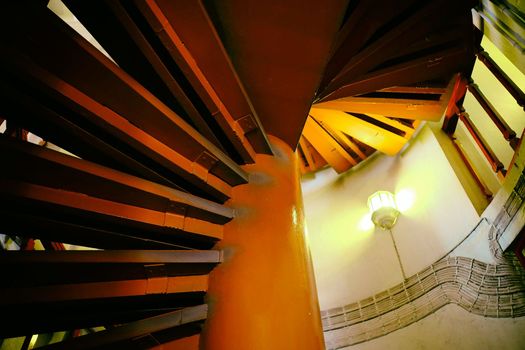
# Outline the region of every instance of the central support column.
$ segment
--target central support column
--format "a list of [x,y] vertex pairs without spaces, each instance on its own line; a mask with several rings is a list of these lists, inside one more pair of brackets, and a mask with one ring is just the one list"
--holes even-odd
[[209,314],[201,338],[201,349],[248,350],[295,350],[324,349],[324,343],[316,290],[309,250],[306,242],[303,204],[296,156],[288,145],[272,137],[272,145],[276,156],[257,155],[256,163],[243,167],[251,176],[248,184],[235,187],[229,205],[235,209],[235,218],[225,226],[224,237],[217,248],[224,250],[224,262],[210,273],[208,294]]

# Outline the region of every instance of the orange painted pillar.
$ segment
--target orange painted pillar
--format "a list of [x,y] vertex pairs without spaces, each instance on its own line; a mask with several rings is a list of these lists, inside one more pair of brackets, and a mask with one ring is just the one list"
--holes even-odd
[[235,209],[235,219],[225,226],[224,238],[217,247],[224,250],[224,262],[210,273],[208,296],[209,314],[201,338],[201,349],[242,350],[295,350],[324,349],[324,343],[316,290],[309,250],[305,235],[304,214],[297,159],[290,147],[275,138],[271,138],[275,156],[258,155],[255,163],[244,168],[250,175],[249,184],[235,187],[229,206]]

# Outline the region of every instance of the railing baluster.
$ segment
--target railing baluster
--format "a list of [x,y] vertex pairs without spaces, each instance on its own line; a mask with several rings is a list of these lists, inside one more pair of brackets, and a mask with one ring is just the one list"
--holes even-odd
[[504,176],[506,173],[503,163],[499,160],[493,151],[485,140],[481,135],[479,131],[463,108],[462,107],[459,116],[460,120],[464,123],[465,126],[472,136],[482,152],[490,164],[495,173],[500,173]]
[[516,100],[518,104],[525,109],[525,94],[496,63],[490,56],[487,52],[482,49],[477,56],[480,61],[485,65],[500,82],[505,88]]
[[500,114],[494,107],[487,98],[482,92],[476,84],[471,80],[468,85],[468,91],[474,96],[481,106],[485,111],[496,126],[501,132],[506,140],[508,141],[513,149],[516,150],[519,140],[516,136],[516,132],[509,126]]

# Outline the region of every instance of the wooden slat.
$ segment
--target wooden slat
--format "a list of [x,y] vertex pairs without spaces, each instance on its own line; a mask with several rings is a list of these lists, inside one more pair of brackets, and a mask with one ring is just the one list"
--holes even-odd
[[5,280],[0,281],[0,289],[43,287],[53,285],[82,284],[138,280],[149,279],[148,292],[154,294],[154,290],[164,290],[168,287],[167,277],[184,276],[198,276],[207,275],[219,262],[221,253],[217,251],[208,252],[204,251],[189,251],[113,250],[87,250],[85,251],[14,251],[4,253],[1,260],[5,270]]
[[338,173],[344,172],[357,163],[348,154],[322,127],[317,121],[310,117],[309,116],[303,130],[303,135],[321,155]]
[[407,141],[404,137],[395,134],[375,125],[366,122],[349,114],[338,111],[312,108],[310,112],[319,122],[327,124],[333,128],[339,130],[376,149],[388,155],[394,155],[399,152]]
[[343,86],[339,89],[321,98],[320,102],[324,102],[346,97],[353,96],[379,90],[391,86],[412,84],[417,82],[430,80],[440,78],[445,75],[451,75],[455,72],[465,69],[471,61],[471,57],[469,56],[470,48],[463,46],[455,46],[453,47],[448,47],[438,52],[427,55],[369,73]]
[[[133,2],[121,3],[107,1],[107,5],[115,15],[116,20],[123,26],[154,68],[171,92],[176,95],[185,110],[199,129],[204,131],[207,138],[220,143],[224,141],[222,137],[217,138],[207,124],[218,122],[236,150],[246,162],[253,162],[254,150],[245,138],[243,130],[233,119],[227,107],[222,102],[190,53],[169,24],[167,19],[158,10],[158,6],[154,3],[138,3],[138,9],[134,7]],[[167,39],[170,45],[165,48],[159,49],[157,42],[157,34],[165,45]],[[159,27],[167,26],[166,30],[160,30]],[[186,77],[180,77],[180,69]],[[181,83],[187,91],[181,91]],[[145,23],[147,19],[152,27]],[[201,104],[205,105],[205,110],[201,108]],[[142,15],[137,13],[142,10]],[[75,5],[74,1],[69,5]],[[176,69],[173,62],[178,66]],[[168,35],[164,36],[160,32]],[[157,15],[163,18],[157,18]],[[153,6],[154,10],[150,11]],[[181,81],[180,85],[177,80]]]
[[349,137],[339,130],[335,129],[331,127],[327,124],[326,126],[328,130],[329,130],[331,134],[335,135],[336,138],[346,145],[362,160],[364,160],[367,156],[358,146],[358,145],[348,138]]
[[206,263],[215,264],[221,262],[221,251],[213,250],[166,250],[162,251],[154,250],[120,250],[116,251],[102,250],[87,250],[83,251],[73,250],[63,250],[61,251],[6,251],[0,254],[0,263],[5,264],[26,264],[30,263],[39,264],[79,264],[83,263],[96,264],[112,263],[121,264],[154,264],[158,263],[167,264],[173,264]]
[[138,161],[131,155],[121,152],[113,146],[95,136],[90,132],[71,122],[58,112],[43,105],[34,98],[16,89],[9,82],[0,81],[0,102],[2,106],[2,110],[12,121],[22,125],[27,129],[43,137],[48,141],[71,151],[81,158],[95,161],[100,164],[109,165],[113,167],[158,183],[167,184],[179,188],[168,179]]
[[223,150],[222,145],[207,123],[206,113],[201,113],[191,100],[191,92],[185,91],[183,82],[176,79],[170,72],[168,68],[135,24],[128,13],[123,10],[123,4],[117,1],[103,1],[89,2],[73,0],[63,1],[85,27],[91,33],[123,70],[129,73],[157,97],[165,103],[179,115],[189,122],[204,136],[210,141]]
[[423,42],[428,46],[430,40],[428,34],[426,38],[424,34],[432,31],[436,26],[436,24],[441,24],[445,20],[449,20],[458,14],[463,15],[465,21],[471,22],[468,15],[468,2],[432,1],[424,3],[414,11],[410,12],[395,26],[379,38],[352,57],[335,78],[331,82],[323,92],[324,95],[331,93],[345,85],[350,81],[368,72],[380,63],[394,57],[403,48],[409,47],[412,42],[421,37]]
[[216,203],[161,185],[96,164],[35,145],[14,140],[0,136],[0,149],[5,153],[1,158],[7,168],[3,175],[14,179],[43,185],[65,190],[74,191],[95,197],[149,209],[168,212],[189,220],[194,219],[202,220],[217,224],[224,224],[233,218],[232,210]]
[[192,248],[209,249],[215,244],[215,240],[196,240],[181,239],[181,235],[169,236],[142,232],[145,230],[128,229],[125,225],[117,228],[106,225],[93,225],[89,222],[77,222],[79,218],[71,218],[65,217],[55,212],[52,218],[49,211],[42,212],[41,208],[33,210],[31,213],[25,212],[9,201],[5,201],[0,207],[0,218],[2,231],[18,236],[51,240],[82,246],[103,249],[188,249]]
[[393,86],[378,90],[380,92],[398,93],[419,94],[440,94],[438,95],[444,94],[447,90],[447,86],[436,86],[421,84],[422,85],[404,86]]
[[349,139],[347,135],[338,130],[334,129],[329,125],[323,122],[323,129],[344,149],[353,160],[356,164],[367,157],[359,148],[356,144]]
[[467,169],[471,175],[478,187],[486,198],[490,201],[492,199],[493,195],[480,176],[476,171],[473,163],[468,157],[463,147],[458,140],[451,137],[452,142],[458,153],[460,157],[463,161]]
[[346,137],[343,138],[339,137],[339,134],[333,132],[333,130],[328,125],[320,123],[316,118],[309,114],[309,119],[311,119],[317,123],[324,131],[329,137],[328,141],[339,153],[343,155],[343,156],[352,166],[357,164],[357,160],[350,154],[349,150],[353,151],[352,147],[347,146],[351,141]]
[[79,337],[63,342],[50,345],[42,348],[47,350],[70,349],[79,349],[108,348],[110,345],[129,340],[136,339],[164,330],[206,319],[208,310],[207,305],[199,305],[150,318],[130,323],[107,330]]
[[[373,35],[385,27],[395,19],[408,10],[416,1],[412,0],[395,2],[389,1],[377,1],[373,3],[365,1],[354,1],[350,2],[347,11],[350,11],[346,20],[339,32],[334,45],[334,52],[325,70],[320,91],[323,91],[326,86],[359,51],[371,40]],[[359,35],[355,35],[358,31]]]
[[[203,304],[205,292],[163,294],[151,294],[138,296],[115,298],[93,299],[74,300],[51,303],[6,305],[2,306],[3,316],[11,320],[8,324],[4,324],[0,331],[2,338],[21,336],[28,334],[39,334],[57,332],[74,329],[86,329],[108,325],[120,325],[155,316],[187,307]],[[125,344],[119,345],[111,348],[133,348]],[[30,315],[30,317],[22,318],[18,315]],[[193,334],[201,332],[199,326]],[[170,330],[170,334],[177,333]]]
[[197,239],[201,236],[216,240],[222,238],[222,225],[190,218],[186,219],[177,214],[164,211],[153,210],[131,205],[94,197],[81,193],[68,191],[7,179],[2,179],[3,185],[0,189],[0,198],[7,204],[21,203],[21,207],[17,207],[20,212],[23,208],[29,215],[32,208],[28,205],[38,205],[50,210],[57,211],[66,210],[85,219],[101,220],[125,227],[147,228],[152,231],[156,231],[165,235],[169,238],[173,239],[180,235],[183,239]]
[[403,131],[405,134],[405,138],[409,139],[415,131],[420,122],[421,121],[414,121],[412,125],[412,126],[403,123],[389,116],[387,117],[382,115],[372,114],[366,114],[370,117],[382,123],[393,127],[396,129]]
[[155,1],[152,0],[148,1],[140,1],[136,2],[138,8],[173,59],[179,66],[210,112],[213,118],[218,121],[222,128],[228,135],[230,140],[246,162],[250,163],[254,162],[255,152],[244,136],[244,132],[238,123],[236,123],[230,112],[223,103],[200,68],[195,60],[164,14]]
[[305,157],[308,166],[313,170],[316,168],[314,159],[310,151],[310,147],[306,144],[307,140],[302,136],[299,141],[299,146],[301,150]]
[[153,281],[146,279],[82,283],[71,283],[60,285],[21,287],[12,287],[2,288],[0,292],[1,297],[0,305],[5,305],[31,303],[48,303],[60,301],[125,297],[137,296],[151,294],[167,294],[206,291],[208,287],[208,275],[201,276],[192,276],[160,277]]
[[314,104],[316,108],[340,110],[341,111],[359,113],[370,115],[374,114],[415,120],[422,120],[437,121],[443,116],[444,108],[440,102],[441,101],[408,99],[384,98],[362,97],[347,97],[338,99]]
[[[140,0],[136,3],[147,4],[152,9],[156,7],[164,14],[165,18],[188,50],[197,65],[224,106],[227,112],[224,116],[227,123],[226,129],[231,135],[230,129],[234,130],[235,126],[234,122],[240,126],[244,135],[257,153],[271,154],[272,152],[261,123],[253,108],[241,82],[236,73],[210,18],[201,2],[188,2],[157,0],[148,1]],[[230,115],[233,120],[228,119]]]
[[311,104],[317,90],[332,47],[349,1],[345,0],[336,0],[324,2],[313,0],[285,3],[278,0],[265,1],[249,0],[232,2],[225,6],[223,1],[206,1],[206,8],[217,28],[223,43],[267,133],[282,140],[295,150]]
[[[5,44],[29,56],[35,63],[48,70],[101,105],[117,113],[149,135],[184,157],[189,165],[185,172],[195,173],[195,163],[200,166],[201,177],[206,177],[207,173],[214,174],[230,184],[234,185],[246,182],[246,175],[233,161],[193,129],[188,124],[102,54],[46,9],[30,8],[25,12],[17,6],[10,6],[4,13],[4,25],[13,24],[20,16],[24,16],[30,24],[13,36],[5,38]],[[43,51],[36,45],[22,45],[27,39],[47,46]],[[75,61],[75,66],[69,63]],[[106,89],[100,89],[101,84]],[[206,165],[211,161],[212,166]],[[67,62],[61,61],[67,58]]]
[[304,136],[301,136],[300,141],[301,147],[305,147],[302,149],[307,151],[309,155],[309,159],[313,162],[309,164],[310,166],[310,171],[315,171],[327,165],[327,162],[311,144]]
[[[140,159],[145,156],[149,158],[145,167],[155,169],[153,173],[161,171],[164,177],[168,177],[175,186],[181,185],[184,189],[222,201],[227,199],[231,190],[231,184],[223,180],[224,179],[235,185],[247,180],[246,175],[236,164],[231,164],[240,177],[234,176],[217,168],[219,161],[213,154],[204,150],[194,159],[189,159],[182,154],[128,121],[122,116],[114,112],[70,85],[43,70],[20,57],[15,55],[13,59],[17,58],[16,63],[10,60],[7,64],[18,72],[18,76],[29,87],[33,86],[38,89],[44,89],[44,94],[50,96],[49,104],[53,109],[54,103],[58,103],[73,111],[70,115],[57,116],[53,111],[33,116],[33,119],[45,119],[46,121],[60,123],[64,117],[71,123],[81,125],[80,129],[99,139],[103,142],[113,144],[122,152],[133,155]],[[145,172],[143,167],[139,167],[136,172],[140,174],[145,174],[154,181],[158,178],[149,174],[153,171]],[[77,143],[59,145],[76,153]],[[51,135],[41,134],[47,139],[53,140],[52,129],[44,128],[43,132],[48,131]],[[137,168],[136,164],[124,159],[126,166]],[[115,152],[111,148],[106,156],[111,158]],[[21,97],[18,101],[23,102],[25,98]],[[70,128],[66,125],[61,124],[61,127]],[[70,132],[78,132],[76,128]],[[212,173],[218,171],[218,176]],[[31,106],[21,108],[35,108]],[[16,119],[16,109],[14,113]]]
[[[200,112],[191,99],[189,91],[184,91],[184,87],[179,83],[170,70],[169,63],[165,63],[149,42],[147,37],[140,29],[131,16],[126,10],[123,3],[116,1],[102,1],[95,4],[89,4],[86,8],[86,3],[81,1],[67,1],[67,5],[78,13],[83,22],[87,22],[88,28],[94,29],[97,34],[103,37],[104,42],[111,48],[110,52],[116,52],[117,63],[122,63],[123,67],[138,80],[154,92],[159,93],[158,88],[159,84],[151,79],[152,74],[145,78],[141,72],[145,72],[144,66],[151,65],[154,70],[169,91],[175,98],[200,133],[224,151],[219,140],[207,123],[208,116]],[[129,43],[123,55],[119,46],[114,44],[118,40],[132,40],[144,56],[144,61],[140,66],[136,66],[129,62],[138,59],[138,53],[129,52]],[[104,25],[102,29],[96,27],[101,26],[100,21],[101,11],[104,16],[112,16],[111,24]],[[118,25],[122,26],[124,36],[114,37],[119,30],[115,30]],[[108,35],[112,38],[104,40]],[[114,46],[118,46],[115,51]]]

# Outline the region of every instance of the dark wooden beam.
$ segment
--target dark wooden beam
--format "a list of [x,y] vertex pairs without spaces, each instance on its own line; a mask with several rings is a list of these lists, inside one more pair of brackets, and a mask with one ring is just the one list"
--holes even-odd
[[169,185],[173,187],[180,188],[165,177],[136,160],[140,157],[124,153],[113,146],[95,136],[91,130],[85,126],[81,127],[69,120],[76,114],[72,111],[64,112],[56,111],[44,105],[34,97],[22,92],[10,82],[0,80],[0,100],[2,104],[2,110],[9,119],[40,135],[50,142],[56,144],[82,158],[97,162],[155,182]]
[[[231,186],[245,182],[248,176],[234,163],[230,161],[230,170],[225,170],[218,157],[202,148],[194,159],[187,158],[177,150],[170,147],[119,115],[62,80],[29,62],[20,56],[14,55],[7,65],[18,73],[15,81],[9,80],[4,86],[8,93],[15,96],[15,102],[7,101],[8,108],[7,115],[30,125],[36,125],[39,130],[50,134],[40,134],[47,139],[54,140],[53,128],[44,126],[46,122],[57,123],[61,129],[65,129],[80,135],[84,142],[80,146],[90,146],[85,143],[93,138],[99,139],[92,148],[97,148],[93,160],[98,161],[100,151],[108,151],[102,157],[103,164],[112,165],[110,160],[114,157],[122,163],[123,170],[133,169],[135,174],[146,175],[151,180],[165,183],[167,178],[170,185],[202,196],[224,202],[229,196]],[[16,84],[27,84],[23,88],[35,96],[32,100],[16,91]],[[41,111],[45,113],[28,116],[21,113],[17,108]],[[71,144],[58,144],[76,154],[78,141]],[[81,148],[79,153],[91,155],[91,150]],[[31,103],[35,98],[41,99],[35,105]],[[25,101],[31,104],[27,106],[19,106]],[[60,136],[56,140],[63,141],[64,137]],[[128,157],[123,157],[120,153],[125,153]],[[59,123],[65,119],[67,123]],[[137,166],[137,159],[141,166]],[[107,148],[106,144],[113,146]],[[11,86],[15,85],[15,91]]]
[[117,251],[103,250],[64,250],[60,251],[6,251],[0,254],[0,264],[110,264],[193,264],[197,263],[208,264],[216,264],[222,261],[222,256],[221,251],[213,250],[166,250],[162,251],[154,250],[121,250]]
[[[203,5],[199,2],[149,1],[139,0],[134,2],[164,45],[177,62],[181,62],[180,66],[196,91],[200,96],[236,148],[247,161],[251,158],[251,148],[258,152],[271,154],[271,150],[263,128],[239,79],[216,31]],[[180,57],[174,57],[176,53]]]
[[81,283],[69,283],[24,287],[26,286],[4,287],[0,290],[0,306],[13,305],[48,303],[63,301],[75,301],[98,299],[129,297],[153,294],[166,294],[196,292],[206,291],[208,287],[208,275],[196,275],[194,276],[158,276],[151,278],[140,279],[122,280],[101,281]]
[[[206,186],[208,176],[224,179],[230,186],[246,182],[246,174],[229,158],[192,128],[181,118],[107,58],[46,9],[30,6],[25,10],[14,4],[1,13],[5,15],[4,26],[15,25],[21,15],[31,23],[13,35],[6,37],[4,41],[7,46],[27,56],[42,68],[56,75],[58,81],[62,81],[74,89],[74,95],[67,97],[76,103],[75,98],[91,100],[92,109],[99,109],[94,114],[116,114],[129,123],[127,128],[119,124],[118,129],[130,130],[134,128],[150,137],[151,141],[143,147],[156,142],[175,153],[179,161],[174,161],[172,165],[186,181],[198,183],[197,187]],[[55,85],[55,93],[67,90]]]
[[1,230],[7,234],[25,237],[31,237],[89,247],[101,249],[187,249],[191,248],[208,249],[214,245],[216,241],[203,239],[189,241],[176,235],[173,237],[162,235],[142,229],[130,229],[124,225],[111,225],[107,223],[90,220],[75,216],[67,215],[58,211],[49,211],[41,205],[27,209],[27,203],[21,205],[10,201],[0,202],[0,210]]
[[[412,45],[418,51],[422,52],[432,46],[443,45],[443,41],[457,40],[461,39],[468,44],[470,36],[468,31],[472,26],[467,2],[453,2],[445,0],[427,2],[419,2],[404,13],[403,18],[398,22],[387,32],[353,56],[324,90],[321,96],[325,96],[335,91],[360,76],[364,75],[382,62],[404,55],[413,54]],[[444,20],[448,23],[452,23],[457,30],[453,31],[443,39],[441,34]],[[453,20],[458,17],[462,19],[461,23],[467,23],[467,26],[458,26]],[[440,35],[432,34],[439,29]],[[424,45],[417,45],[418,40]]]
[[247,0],[230,2],[226,7],[222,1],[204,1],[208,13],[213,22],[231,60],[267,133],[279,138],[295,149],[314,97],[344,14],[348,1],[342,0],[323,2],[312,0],[290,3],[277,0],[265,1]]
[[[70,0],[65,3],[103,44],[121,66],[153,92],[159,90],[159,85],[165,88],[163,92],[171,96],[167,100],[176,100],[185,114],[202,134],[217,145],[237,161],[253,161],[253,146],[258,151],[269,151],[269,145],[255,117],[249,120],[253,124],[248,131],[248,119],[253,116],[231,68],[227,61],[216,35],[199,3],[174,4],[168,3],[159,16],[167,15],[161,24],[167,27],[166,35],[159,35],[159,31],[153,28],[157,12],[153,13],[147,9],[158,9],[158,3],[101,1],[94,4],[87,4],[81,1]],[[180,31],[196,36],[199,42],[206,40],[204,47],[208,50],[200,55],[192,50],[195,46],[194,40],[180,35]],[[242,104],[242,111],[234,111],[234,104]],[[208,60],[212,60],[213,66],[204,67]],[[213,80],[208,77],[214,73],[217,79]],[[145,74],[149,67],[153,68],[152,72]],[[253,139],[254,145],[249,142],[245,139]]]
[[[5,278],[0,283],[1,306],[10,312],[16,310],[17,305],[21,308],[32,306],[39,312],[54,305],[68,304],[68,309],[61,313],[65,316],[73,309],[80,310],[79,302],[86,301],[95,305],[103,300],[116,300],[120,298],[129,298],[129,310],[144,310],[142,296],[175,294],[180,293],[198,293],[207,291],[208,274],[222,259],[220,251],[146,251],[142,250],[124,251],[89,251],[11,251],[1,255],[1,263],[5,271]],[[167,303],[159,304],[158,308],[171,306],[169,299]],[[120,312],[110,306],[107,311]]]
[[157,2],[158,5],[174,27],[181,38],[185,43],[210,83],[243,131],[245,136],[258,153],[273,154],[267,138],[266,134],[241,81],[238,76],[219,36],[210,18],[201,2],[177,2],[161,0]]
[[4,165],[9,168],[1,175],[15,180],[38,184],[64,190],[82,193],[86,195],[152,210],[163,211],[181,219],[178,228],[183,229],[187,225],[189,229],[194,221],[204,221],[214,224],[224,224],[233,218],[232,210],[216,203],[189,194],[84,160],[31,144],[9,139],[0,135],[0,149],[6,154],[3,158]]
[[114,348],[116,344],[150,335],[154,336],[158,332],[206,319],[207,315],[207,305],[201,305],[172,312],[120,326],[107,330],[79,337],[63,342],[50,345],[42,348],[51,350],[76,348],[75,349]]
[[200,97],[212,116],[226,133],[237,151],[245,162],[254,163],[255,152],[244,136],[244,132],[235,122],[233,118],[201,70],[181,39],[177,34],[162,11],[154,1],[140,2],[137,3],[138,9],[151,28],[151,30],[158,37],[173,60],[177,63],[192,86]]
[[[201,101],[193,100],[195,94],[187,85],[186,80],[178,70],[178,66],[172,67],[169,63],[162,60],[162,55],[157,53],[152,45],[131,16],[125,9],[123,3],[116,1],[98,1],[89,3],[82,1],[68,0],[63,2],[99,42],[124,71],[130,74],[149,90],[187,121],[191,123],[206,138],[224,151],[223,146],[208,124],[210,116],[208,112],[199,108]],[[133,2],[126,2],[127,6]]]
[[205,292],[191,292],[189,293],[163,294],[152,294],[139,296],[85,300],[60,301],[53,303],[24,304],[14,305],[2,305],[3,316],[10,319],[9,324],[4,324],[0,331],[0,337],[14,337],[29,334],[37,334],[67,331],[74,329],[87,329],[94,327],[105,326],[109,328],[113,325],[120,325],[163,314],[167,312],[178,310],[182,308],[203,304]]
[[441,51],[430,54],[366,74],[357,80],[344,86],[332,93],[321,99],[322,102],[334,100],[340,98],[373,92],[390,86],[401,85],[407,85],[422,81],[430,80],[440,78],[444,76],[450,76],[455,72],[460,71],[469,64],[472,60],[469,55],[470,49],[462,45],[445,48]]
[[[331,57],[326,67],[319,91],[323,91],[330,82],[359,51],[366,47],[368,43],[377,32],[388,32],[395,22],[395,19],[412,7],[417,2],[413,0],[395,1],[379,1],[372,3],[365,1],[351,1],[348,6],[346,19],[337,36]],[[381,7],[381,11],[376,10]],[[359,35],[354,34],[359,31]]]
[[[47,220],[51,220],[58,225],[64,221],[68,224],[77,224],[83,227],[92,227],[103,235],[104,231],[125,233],[125,236],[139,237],[186,247],[198,247],[202,244],[210,244],[222,238],[222,225],[203,221],[198,219],[191,219],[185,223],[181,216],[167,210],[155,210],[95,197],[83,193],[65,190],[4,178],[0,189],[1,209],[0,216],[8,216],[14,211],[21,216],[35,217],[34,210],[42,211],[42,216]],[[23,226],[30,224],[25,222],[19,224],[14,227],[23,231]],[[10,227],[11,220],[7,219],[5,223],[1,221],[0,226],[6,225]],[[37,237],[41,234],[37,231],[32,234]],[[76,232],[72,231],[69,235],[74,236]],[[63,241],[60,239],[52,239],[56,241]],[[118,237],[107,237],[114,239]]]

